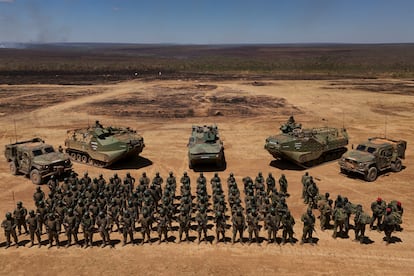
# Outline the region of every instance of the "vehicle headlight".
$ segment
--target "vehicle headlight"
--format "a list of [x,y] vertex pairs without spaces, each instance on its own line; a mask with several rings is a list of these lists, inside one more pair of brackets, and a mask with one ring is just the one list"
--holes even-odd
[[361,162],[358,163],[358,168],[363,169],[365,168],[366,164]]

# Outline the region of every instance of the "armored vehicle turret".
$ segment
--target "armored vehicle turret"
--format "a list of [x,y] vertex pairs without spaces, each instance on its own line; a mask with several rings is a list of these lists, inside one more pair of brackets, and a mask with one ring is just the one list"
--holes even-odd
[[303,167],[310,167],[321,163],[327,161],[338,159],[347,150],[345,146],[348,144],[348,135],[345,128],[340,129],[330,127],[304,128],[299,124],[295,124],[293,117],[291,117],[286,124],[281,126],[281,133],[277,135],[268,137],[265,142],[265,146],[264,147],[274,158],[288,160]]
[[33,183],[38,185],[45,181],[49,177],[53,175],[60,176],[72,171],[72,164],[69,158],[64,153],[56,152],[52,145],[46,144],[41,138],[34,138],[30,140],[21,141],[11,144],[5,145],[5,156],[12,174],[16,175],[21,173],[29,177]]
[[222,168],[225,164],[224,148],[223,143],[220,139],[218,129],[216,125],[207,126],[206,125],[202,126],[193,126],[191,135],[189,139],[188,148],[189,166],[191,170],[195,165],[212,164]]
[[131,129],[128,127],[104,127],[97,121],[94,126],[80,129],[68,130],[67,133],[67,137],[65,141],[66,151],[72,160],[83,163],[99,167],[107,167],[121,159],[141,153],[145,145],[143,139],[136,131]]

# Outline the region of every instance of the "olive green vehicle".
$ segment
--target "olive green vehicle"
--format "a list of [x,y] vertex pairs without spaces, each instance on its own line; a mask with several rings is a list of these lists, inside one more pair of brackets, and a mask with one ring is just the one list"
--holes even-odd
[[225,163],[224,148],[223,143],[220,139],[218,129],[216,125],[206,126],[192,126],[192,132],[189,141],[188,146],[189,168],[192,169],[197,165],[212,164],[218,167],[224,167]]
[[346,152],[346,146],[348,143],[348,135],[345,128],[340,129],[331,127],[305,128],[295,122],[292,115],[286,123],[280,127],[281,133],[277,135],[268,137],[265,142],[265,148],[275,159],[288,160],[302,167],[311,167],[326,161],[334,160],[340,158],[342,154]]
[[345,153],[339,161],[340,169],[342,173],[347,174],[351,173],[351,172],[363,175],[365,180],[371,182],[376,180],[379,172],[391,169],[392,171],[397,172],[401,171],[402,167],[402,162],[401,160],[405,158],[405,151],[407,146],[407,142],[402,140],[395,140],[377,137],[373,137],[364,142],[360,143],[355,149]]
[[5,146],[5,156],[12,174],[16,175],[20,173],[29,177],[34,184],[38,185],[44,182],[49,177],[53,175],[58,176],[62,176],[72,171],[72,163],[66,154],[55,151],[52,145],[46,144],[41,138],[32,138],[34,139],[9,144]]
[[144,141],[142,136],[138,135],[136,131],[129,128],[119,127],[104,127],[97,121],[94,126],[90,127],[72,130],[67,130],[67,139],[65,140],[66,152],[72,160],[83,163],[99,167],[107,167],[119,160],[141,153],[144,147]]

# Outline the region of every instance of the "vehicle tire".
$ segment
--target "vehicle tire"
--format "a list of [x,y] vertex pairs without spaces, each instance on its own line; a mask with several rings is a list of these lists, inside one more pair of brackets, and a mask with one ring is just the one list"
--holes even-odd
[[341,173],[347,175],[348,173],[349,172],[345,169],[341,168],[340,171]]
[[193,169],[194,167],[194,166],[193,162],[189,161],[189,169]]
[[392,171],[395,172],[400,172],[402,168],[402,163],[400,159],[397,159],[391,166]]
[[76,161],[81,162],[82,162],[82,155],[78,153],[76,156]]
[[11,161],[9,164],[10,171],[12,175],[17,175],[18,173],[18,171],[16,165],[14,161]]
[[369,169],[367,173],[366,172],[365,180],[369,182],[375,181],[377,177],[378,171],[376,167],[373,167],[369,168]]
[[34,169],[30,172],[30,178],[33,184],[40,185],[42,181],[42,178],[38,170]]
[[72,160],[76,160],[76,153],[72,152],[71,154],[70,152],[70,157]]
[[81,162],[86,164],[87,162],[88,164],[88,159],[89,159],[87,155],[82,155],[81,160]]

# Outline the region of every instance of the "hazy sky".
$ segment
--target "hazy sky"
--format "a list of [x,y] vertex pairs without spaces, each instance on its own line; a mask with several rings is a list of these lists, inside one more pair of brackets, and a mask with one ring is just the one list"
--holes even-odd
[[379,43],[398,42],[414,42],[414,0],[257,0],[98,0],[0,0],[0,41],[17,42],[105,42],[211,44],[230,43],[299,43],[322,42]]

